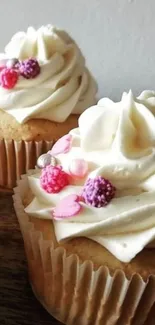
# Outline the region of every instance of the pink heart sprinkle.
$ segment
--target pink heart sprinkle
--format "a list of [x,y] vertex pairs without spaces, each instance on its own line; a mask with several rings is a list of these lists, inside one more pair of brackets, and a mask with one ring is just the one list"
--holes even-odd
[[62,153],[66,153],[69,152],[70,148],[71,148],[71,144],[72,136],[69,134],[68,134],[64,136],[57,141],[52,148],[50,152],[53,155],[57,155]]
[[71,194],[61,200],[57,206],[53,209],[53,216],[55,220],[59,220],[71,217],[77,215],[80,211],[82,207],[81,206],[79,202],[80,198],[79,196],[75,194]]

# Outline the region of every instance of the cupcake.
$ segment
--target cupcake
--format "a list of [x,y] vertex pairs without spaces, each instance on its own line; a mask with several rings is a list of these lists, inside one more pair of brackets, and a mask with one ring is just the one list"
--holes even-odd
[[85,61],[80,50],[76,44],[68,34],[50,25],[46,25],[36,30],[32,27],[28,28],[27,32],[19,32],[13,36],[10,42],[5,48],[5,53],[1,53],[0,58],[0,171],[0,186],[12,189],[21,175],[29,169],[35,167],[36,158],[41,154],[47,151],[54,143],[58,139],[77,126],[79,116],[86,108],[95,103],[95,97],[97,89],[96,84],[90,73],[85,66]]
[[154,318],[152,311],[155,305],[155,199],[155,118],[151,111],[143,104],[135,101],[131,91],[124,95],[119,103],[115,103],[106,98],[101,99],[97,106],[93,106],[84,112],[79,119],[79,127],[71,131],[59,140],[46,155],[39,158],[37,164],[39,168],[32,170],[19,181],[14,196],[14,203],[24,240],[30,279],[34,293],[47,310],[56,318],[65,324],[96,325],[140,325],[144,324],[151,325]]

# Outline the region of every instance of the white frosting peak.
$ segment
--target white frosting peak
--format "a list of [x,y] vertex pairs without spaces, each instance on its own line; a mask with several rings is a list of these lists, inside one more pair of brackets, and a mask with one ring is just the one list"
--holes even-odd
[[19,123],[23,123],[32,118],[42,118],[58,122],[62,122],[66,120],[70,114],[79,114],[95,102],[95,97],[97,89],[95,82],[85,66],[85,61],[80,50],[68,34],[50,25],[43,26],[36,30],[32,27],[28,28],[27,32],[19,32],[13,36],[10,42],[5,49],[5,54],[0,56],[0,60],[4,61],[4,58],[17,58],[21,60],[33,57],[37,58],[41,68],[40,74],[34,79],[27,79],[20,77],[15,87],[10,90],[0,87],[0,107],[8,113],[14,116]]
[[5,52],[8,57],[14,57],[23,60],[29,57],[35,57],[40,61],[38,62],[43,62],[48,60],[56,53],[61,53],[63,56],[68,49],[68,44],[74,42],[67,34],[67,38],[63,38],[63,33],[57,29],[50,25],[46,25],[48,26],[43,26],[36,30],[32,27],[28,27],[27,32],[19,32],[15,34],[12,38],[10,42],[5,48]]
[[[87,161],[89,172],[87,176],[93,178],[98,175],[100,175],[110,180],[117,189],[116,196],[106,207],[96,208],[82,203],[82,210],[78,215],[63,221],[54,221],[55,232],[58,241],[67,240],[72,237],[83,236],[90,238],[104,246],[114,255],[123,262],[128,262],[149,243],[155,239],[155,117],[142,101],[134,99],[131,91],[123,96],[121,102],[115,103],[106,98],[99,101],[98,105],[90,108],[82,114],[79,120],[79,128],[71,131],[73,141],[71,150],[66,154],[61,154],[56,157],[66,172],[68,172],[71,160],[75,158],[83,158]],[[56,205],[60,199],[71,193],[80,194],[86,179],[76,180],[57,194],[53,194],[49,195],[42,190],[39,183],[38,176],[30,177],[30,186],[34,194],[35,198],[25,211],[37,217],[46,218],[51,218],[50,209]]]

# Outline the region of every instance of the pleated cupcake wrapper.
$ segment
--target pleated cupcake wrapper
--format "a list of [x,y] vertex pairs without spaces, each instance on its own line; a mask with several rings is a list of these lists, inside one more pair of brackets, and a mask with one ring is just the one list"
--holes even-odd
[[37,158],[43,153],[47,152],[53,145],[54,141],[23,141],[6,140],[2,139],[0,142],[0,187],[11,189],[16,186],[16,181],[19,180],[21,175],[26,173],[30,169],[34,168],[36,163]]
[[[145,325],[155,325],[155,314],[154,317],[154,323],[150,322],[150,314],[152,306],[155,304],[155,276],[151,275],[145,283],[139,274],[134,274],[131,279],[128,279],[123,271],[117,269],[112,276],[108,267],[101,267],[94,272],[93,262],[87,261],[81,263],[76,255],[67,256],[66,251],[62,248],[54,248],[53,242],[44,240],[41,232],[35,230],[33,223],[29,221],[29,217],[24,211],[23,202],[23,198],[27,196],[29,189],[27,176],[24,175],[15,189],[14,204],[16,212],[20,225],[23,236],[28,263],[30,280],[36,296],[47,310],[52,315],[63,323],[69,325]],[[35,171],[30,171],[29,174],[33,173]]]

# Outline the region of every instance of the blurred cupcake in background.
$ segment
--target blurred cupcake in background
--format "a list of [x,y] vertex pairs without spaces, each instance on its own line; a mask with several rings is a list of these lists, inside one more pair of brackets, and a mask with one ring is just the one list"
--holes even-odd
[[76,44],[67,33],[50,25],[43,26],[36,30],[32,27],[28,28],[27,32],[19,32],[13,36],[10,42],[5,49],[5,53],[0,55],[0,186],[12,189],[14,187],[18,178],[30,168],[34,168],[37,157],[48,150],[58,138],[69,132],[69,130],[77,126],[78,117],[86,108],[95,103],[96,99],[97,86],[90,73],[85,66],[85,60],[80,50]]

